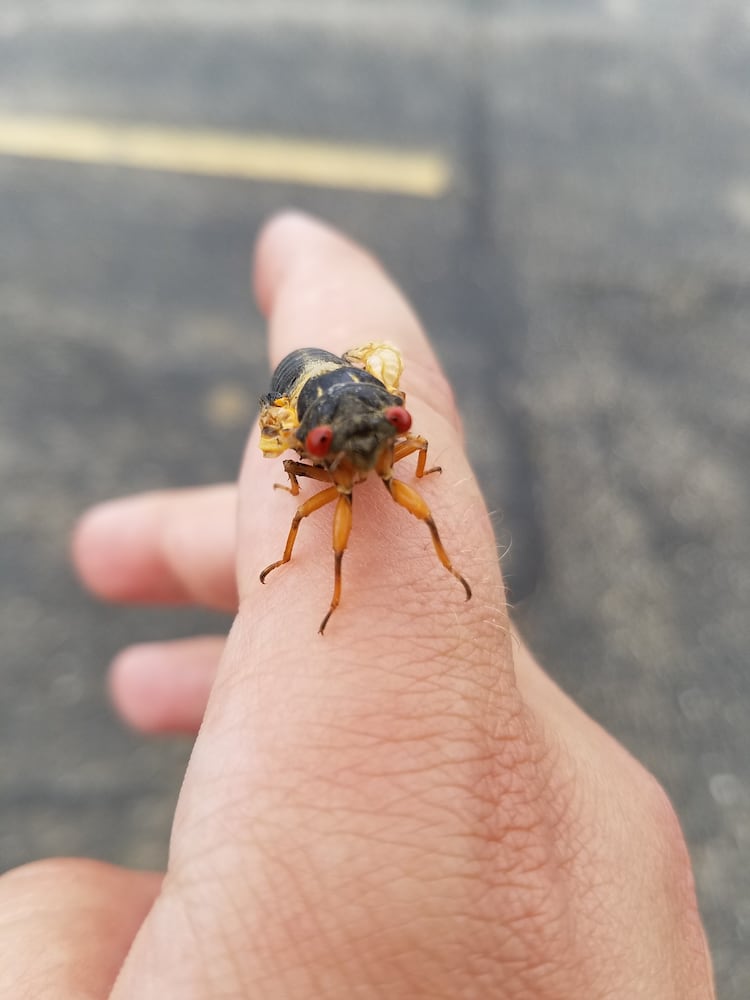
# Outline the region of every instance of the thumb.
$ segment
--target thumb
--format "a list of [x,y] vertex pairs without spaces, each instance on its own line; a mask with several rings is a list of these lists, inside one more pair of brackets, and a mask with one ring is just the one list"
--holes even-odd
[[58,859],[31,864],[6,873],[0,879],[0,998],[32,997],[36,1000],[79,1000],[84,997],[101,998],[108,995],[127,952],[159,889],[161,877],[151,873],[135,872],[88,860]]

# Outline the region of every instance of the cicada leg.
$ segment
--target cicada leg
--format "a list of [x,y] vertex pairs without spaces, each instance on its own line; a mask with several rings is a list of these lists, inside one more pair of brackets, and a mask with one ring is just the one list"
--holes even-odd
[[324,482],[331,482],[332,478],[328,470],[320,467],[310,465],[292,460],[285,460],[283,464],[290,481],[289,487],[283,484],[275,483],[273,488],[290,492],[294,496],[299,495],[300,489],[297,477],[305,477]]
[[264,583],[269,573],[280,566],[290,561],[300,523],[303,519],[340,496],[339,490],[334,485],[319,492],[300,505],[295,513],[293,518],[282,558],[266,567],[260,574],[260,582]]
[[395,501],[417,518],[425,522],[430,531],[435,552],[443,565],[462,585],[466,593],[466,600],[470,599],[472,595],[471,588],[465,579],[454,567],[442,544],[428,505],[418,493],[405,483],[394,478],[384,478],[383,482]]
[[409,435],[406,440],[398,443],[395,447],[393,453],[393,462],[394,464],[416,451],[420,451],[417,462],[416,475],[419,478],[429,474],[443,471],[439,465],[425,470],[428,447],[428,443],[426,439],[418,435]]
[[[293,518],[282,558],[266,567],[259,576],[262,584],[271,571],[290,561],[300,524],[303,519],[337,498],[338,500],[334,516],[333,531],[334,569],[334,590],[329,609],[321,623],[318,633],[323,634],[330,617],[339,604],[341,595],[341,570],[343,555],[348,543],[352,524],[352,498],[350,493],[342,493],[336,486],[332,486],[321,491],[300,505]],[[307,470],[313,467],[302,465],[301,469]],[[297,470],[296,475],[307,474]],[[320,478],[316,475],[311,478]]]
[[326,626],[333,612],[338,606],[341,594],[341,568],[343,555],[347,546],[352,524],[352,495],[347,493],[340,493],[334,517],[333,532],[333,545],[335,562],[334,591],[329,609],[322,621],[319,630],[319,634],[323,634]]

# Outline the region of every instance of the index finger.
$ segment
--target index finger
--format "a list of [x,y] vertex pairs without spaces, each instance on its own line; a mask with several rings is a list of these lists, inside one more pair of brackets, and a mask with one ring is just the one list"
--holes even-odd
[[[419,492],[434,512],[442,539],[456,570],[474,587],[485,578],[493,579],[492,610],[505,612],[492,531],[480,493],[461,447],[453,394],[416,316],[392,281],[367,252],[319,222],[293,213],[272,221],[259,237],[254,281],[259,304],[269,317],[270,351],[274,364],[296,347],[320,347],[339,353],[370,341],[391,341],[404,356],[403,386],[416,431],[430,442],[430,463],[444,467],[443,475],[419,480]],[[483,609],[478,599],[468,612],[461,607],[463,594],[438,562],[425,523],[417,524],[393,503],[374,477],[354,490],[354,531],[344,559],[345,600],[359,594],[346,632],[351,640],[359,622],[359,635],[374,627],[388,631],[387,616],[378,615],[382,604],[397,618],[401,595],[429,594],[427,620],[445,613],[447,620],[472,621]],[[316,596],[321,621],[333,579],[330,518],[318,513],[303,520],[291,563],[277,570],[259,593],[258,570],[280,558],[293,513],[314,489],[303,480],[303,495],[293,500],[271,489],[285,476],[279,463],[264,461],[257,450],[257,434],[251,438],[240,483],[238,577],[240,594],[279,622],[285,607],[294,608],[295,621],[307,613],[308,601]],[[396,471],[399,478],[411,479],[414,473],[408,460]],[[461,565],[480,555],[473,580]],[[417,618],[414,606],[406,617],[413,627]],[[344,624],[340,610],[335,617],[337,632]]]
[[[343,562],[343,599],[322,637],[316,633],[332,593],[331,519],[325,510],[304,518],[292,559],[260,585],[259,570],[281,555],[294,512],[302,501],[327,489],[304,479],[298,498],[272,489],[284,477],[282,464],[262,457],[256,428],[245,455],[239,486],[237,547],[240,607],[224,651],[184,783],[173,830],[170,867],[179,886],[182,873],[193,884],[235,886],[239,873],[252,898],[266,900],[269,884],[284,908],[310,889],[323,926],[335,926],[343,893],[379,880],[381,872],[421,870],[427,829],[434,846],[473,836],[470,815],[487,811],[484,788],[521,788],[512,813],[521,830],[538,828],[538,807],[526,791],[535,783],[509,773],[530,757],[530,729],[515,686],[505,600],[491,524],[451,415],[452,396],[415,318],[383,271],[362,251],[324,226],[295,216],[271,223],[260,241],[255,279],[260,301],[270,320],[272,360],[301,345],[340,351],[372,339],[392,341],[404,352],[414,429],[429,440],[431,457],[444,471],[418,482],[454,564],[474,588],[472,600],[437,560],[426,526],[394,503],[376,474],[354,488],[352,534]],[[408,482],[414,475],[413,460],[405,459],[397,474]]]
[[257,245],[254,278],[256,297],[261,309],[269,319],[269,350],[273,367],[292,350],[305,347],[321,347],[340,355],[350,348],[371,342],[391,341],[399,348],[404,360],[403,390],[431,404],[458,427],[460,426],[451,388],[412,308],[375,259],[361,247],[315,220],[299,213],[288,213],[272,220],[261,233]]

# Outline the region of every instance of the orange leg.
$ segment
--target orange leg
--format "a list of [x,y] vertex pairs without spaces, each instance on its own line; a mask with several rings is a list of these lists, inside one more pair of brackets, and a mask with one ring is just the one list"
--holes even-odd
[[425,469],[428,446],[427,440],[418,435],[409,435],[407,439],[397,444],[394,449],[393,456],[393,463],[397,462],[411,454],[415,451],[419,451],[417,464],[416,475],[419,478],[431,473],[442,471],[441,467],[437,466],[429,469]]
[[[423,498],[413,489],[402,481],[395,479],[383,479],[384,483],[394,500],[413,515],[427,524],[431,534],[434,548],[439,559],[445,568],[463,585],[467,600],[471,598],[472,594],[470,586],[460,573],[455,570],[443,546],[429,508]],[[426,454],[426,450],[422,454]]]
[[339,494],[336,510],[334,515],[333,534],[333,544],[335,563],[334,591],[329,609],[321,623],[318,634],[323,634],[329,619],[333,612],[338,606],[341,594],[341,569],[343,554],[347,546],[352,524],[352,494]]
[[285,460],[283,464],[285,471],[289,477],[290,485],[274,484],[274,488],[290,492],[294,496],[298,496],[300,489],[297,477],[304,477],[313,479],[324,482],[331,482],[332,478],[330,472],[326,469],[291,460]]
[[332,486],[319,492],[300,505],[293,518],[282,558],[266,567],[260,575],[261,583],[265,582],[267,575],[276,568],[290,561],[299,526],[303,518],[311,514],[340,496],[337,487]]

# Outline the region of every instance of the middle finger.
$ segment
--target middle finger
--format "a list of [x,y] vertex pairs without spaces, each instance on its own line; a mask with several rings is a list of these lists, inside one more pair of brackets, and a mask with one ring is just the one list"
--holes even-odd
[[215,610],[233,613],[237,607],[235,564],[237,490],[233,483],[216,486],[144,493],[98,505],[84,514],[75,531],[72,548],[74,563],[85,585],[98,597],[114,602],[141,603],[197,604]]

